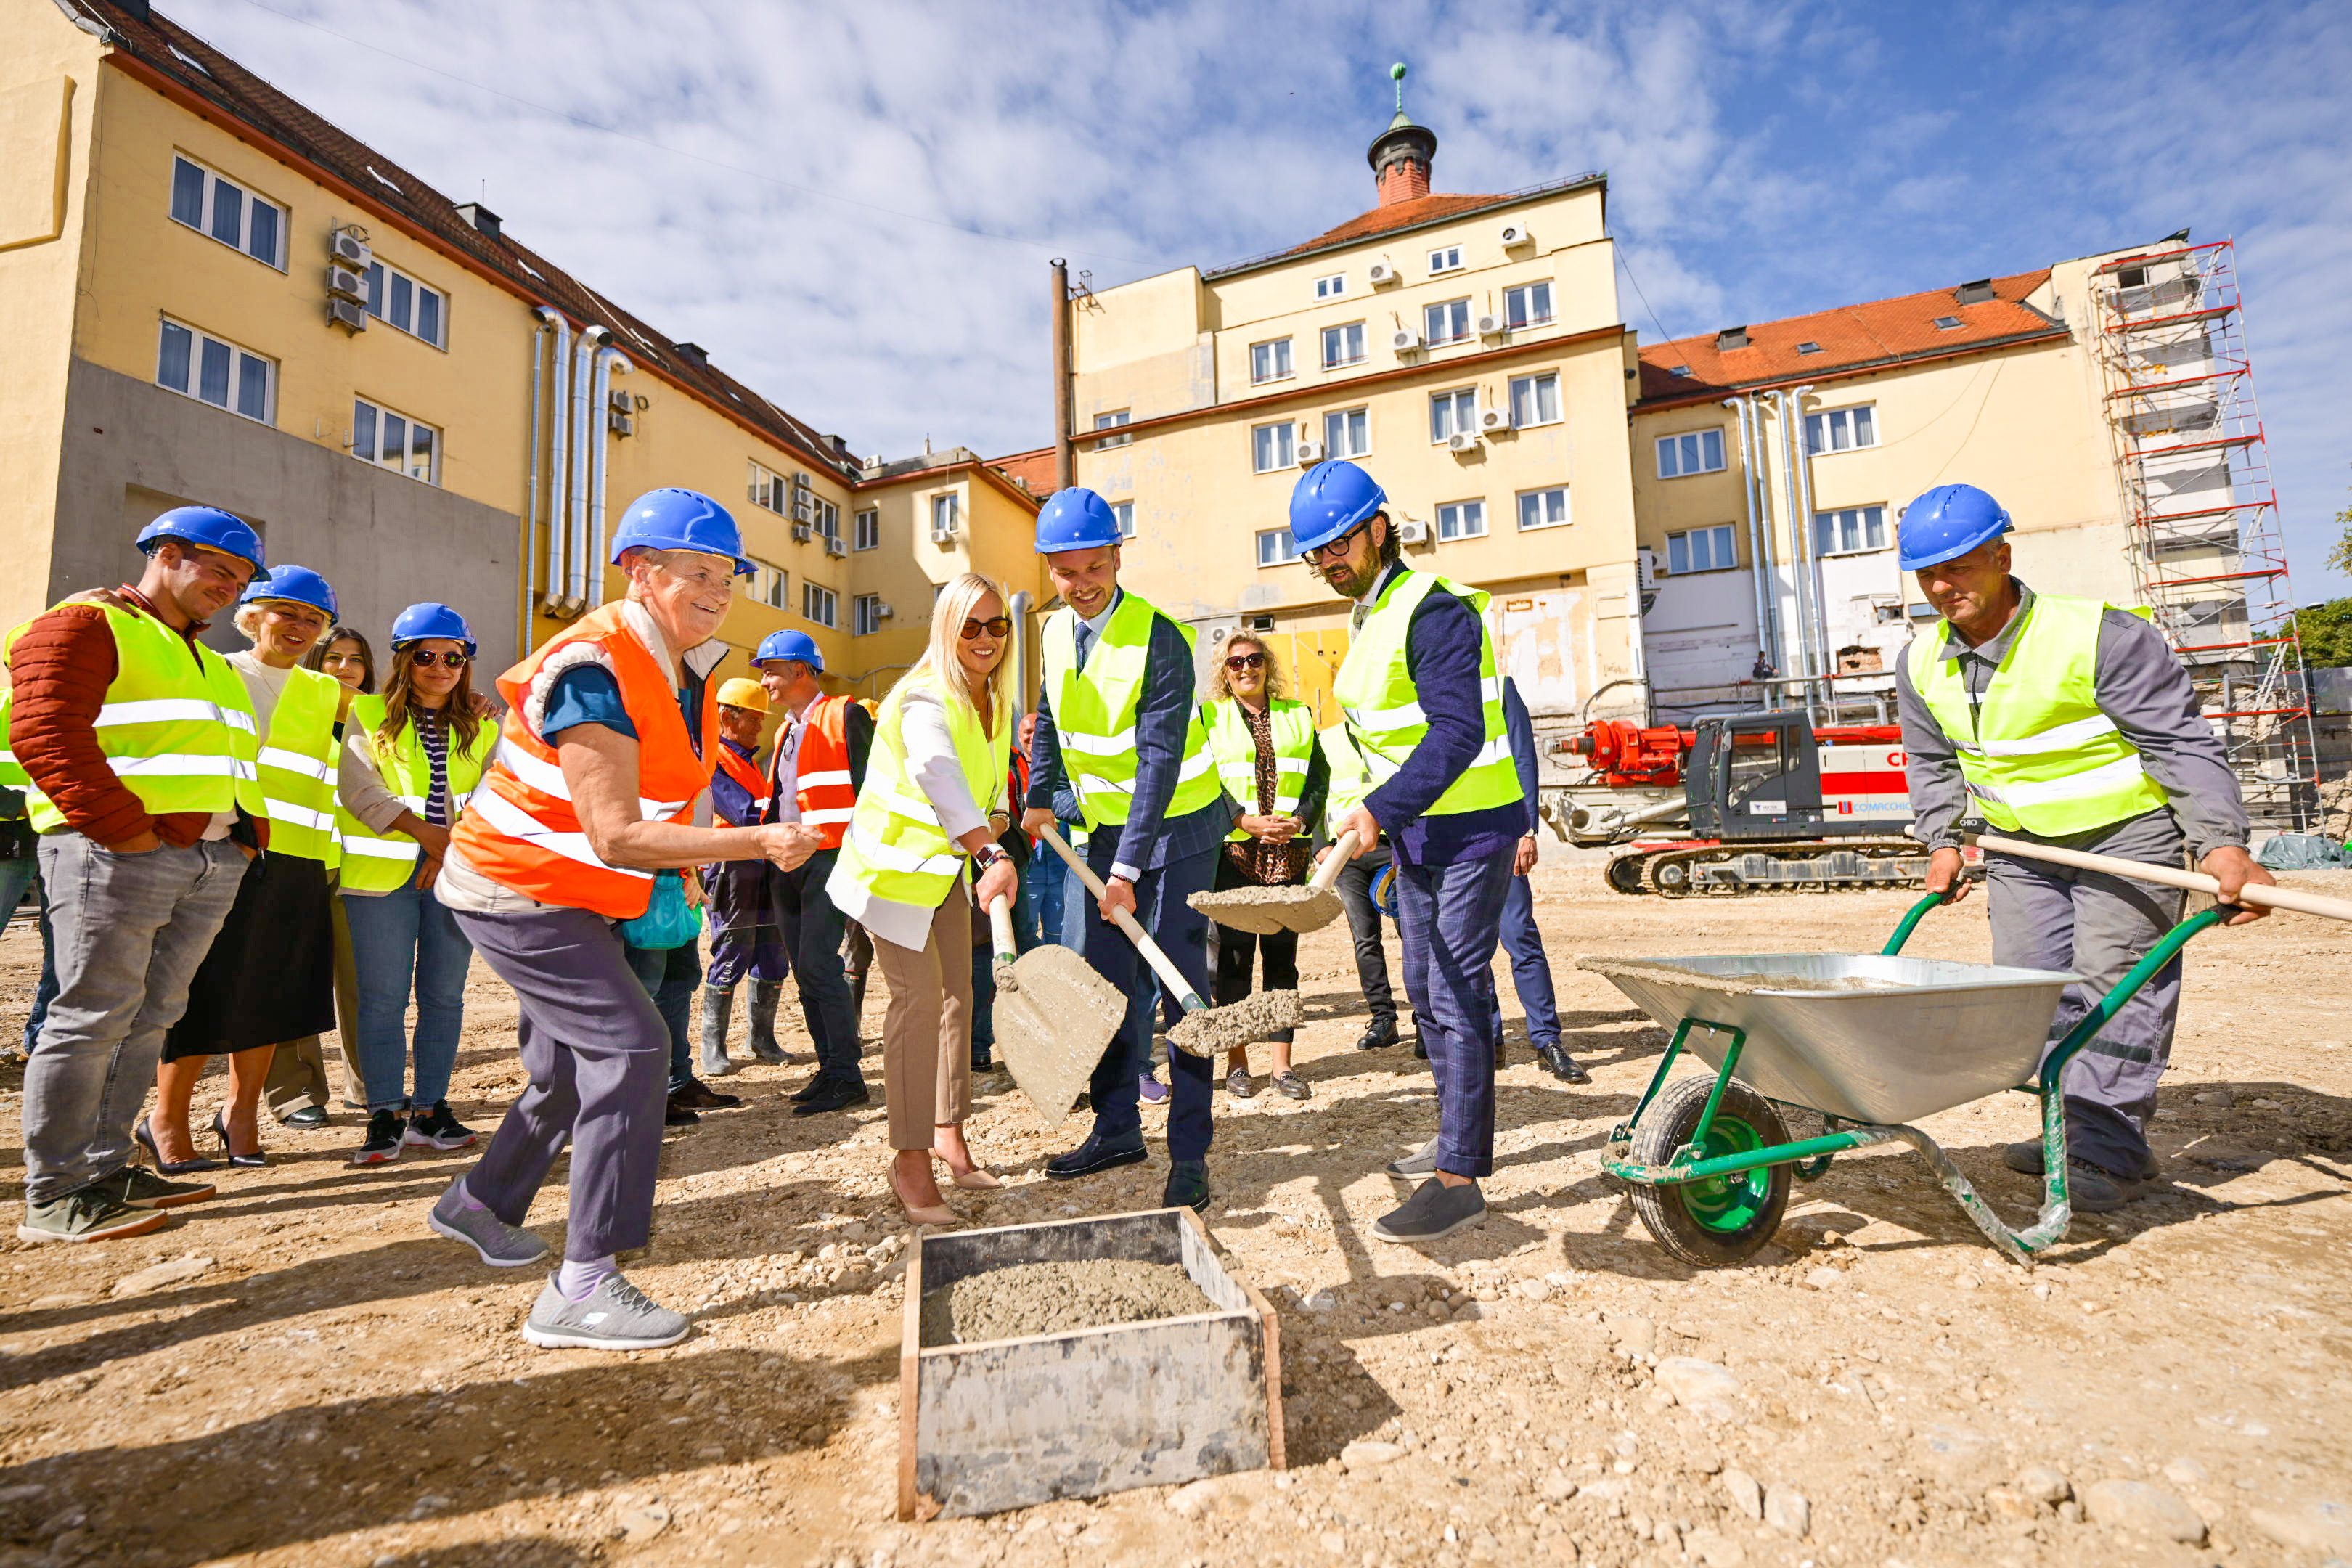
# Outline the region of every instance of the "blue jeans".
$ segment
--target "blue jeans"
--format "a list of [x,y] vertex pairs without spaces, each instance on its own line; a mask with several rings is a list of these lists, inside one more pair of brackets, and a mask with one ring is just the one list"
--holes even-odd
[[629,966],[652,999],[669,1036],[668,1092],[676,1093],[695,1080],[689,1038],[692,1001],[703,973],[698,942],[691,942],[668,949],[624,948]]
[[[1529,878],[1513,876],[1505,895],[1499,939],[1510,956],[1514,985],[1524,1013],[1527,1032],[1530,1046],[1558,1045],[1561,1034],[1553,980],[1536,921]],[[1500,1039],[1498,1020],[1496,1038]]]
[[1440,1129],[1436,1168],[1452,1174],[1481,1178],[1491,1174],[1495,1110],[1494,1079],[1500,1041],[1499,1015],[1492,970],[1513,855],[1506,852],[1437,867],[1399,863],[1396,883],[1405,982],[1440,1099]]
[[[351,935],[358,987],[358,1053],[371,1111],[430,1107],[446,1098],[461,1034],[464,990],[473,949],[452,912],[428,891],[417,889],[414,874],[404,887],[382,895],[343,894],[342,903]],[[417,1015],[412,1049],[405,1021],[413,990]]]

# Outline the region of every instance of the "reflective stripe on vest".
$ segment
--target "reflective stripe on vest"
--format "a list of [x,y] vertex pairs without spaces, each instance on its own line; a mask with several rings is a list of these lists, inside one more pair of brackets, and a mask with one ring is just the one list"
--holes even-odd
[[[110,767],[152,815],[187,813],[215,815],[240,807],[257,820],[267,814],[258,782],[258,743],[254,715],[244,682],[219,654],[189,641],[152,616],[108,603],[84,599],[66,603],[93,606],[102,613],[115,639],[118,668],[94,722],[94,734]],[[24,783],[29,820],[36,830],[46,835],[68,828],[67,817],[26,777]],[[0,654],[11,652],[30,621],[9,632]]]
[[1949,624],[1941,621],[1915,639],[1907,656],[1913,686],[1952,742],[1975,809],[1996,827],[2052,837],[2085,832],[2164,806],[2166,793],[2146,772],[2137,752],[2096,704],[2097,645],[2106,604],[2093,600],[2038,595],[2020,614],[2024,617],[1980,699],[1971,704],[1959,658],[1944,657]]
[[[355,696],[345,730],[366,752],[386,790],[421,819],[426,811],[431,785],[431,763],[413,723],[404,724],[390,749],[378,738],[389,710],[383,696]],[[362,891],[392,891],[405,885],[420,856],[417,841],[395,830],[376,834],[339,802],[336,819],[343,854],[342,887]],[[446,763],[449,816],[455,824],[478,784],[499,734],[498,729],[485,721],[478,727],[472,745],[460,749],[454,728],[447,733]]]
[[338,742],[333,727],[345,691],[339,682],[322,673],[297,668],[289,670],[269,721],[268,732],[257,753],[257,780],[270,823],[269,852],[312,859],[331,868],[341,862],[336,827]]
[[[1225,697],[1205,705],[1213,755],[1222,787],[1244,815],[1258,815],[1255,739],[1246,714],[1238,700]],[[1276,698],[1268,702],[1269,726],[1276,772],[1272,815],[1296,815],[1317,740],[1312,710],[1301,702]],[[1251,836],[1238,827],[1230,832],[1228,842],[1246,841]]]
[[[879,710],[864,790],[860,791],[841,849],[838,869],[879,899],[920,908],[936,908],[950,895],[965,864],[965,853],[947,837],[929,799],[914,781],[908,759],[902,723],[905,700],[910,689],[940,692],[929,671],[918,669],[895,685]],[[995,730],[986,732],[971,704],[940,695],[965,785],[976,804],[990,801],[1004,776],[1011,752],[1010,711],[1000,706]]]
[[1482,619],[1488,595],[1435,574],[1406,570],[1394,573],[1353,641],[1332,687],[1374,788],[1392,777],[1429,729],[1410,673],[1407,642],[1412,615],[1430,592],[1445,591],[1463,600],[1479,625],[1484,742],[1471,763],[1423,815],[1431,817],[1507,805],[1524,798],[1509,747],[1493,641]]
[[[1134,733],[1148,667],[1151,632],[1160,613],[1137,595],[1124,592],[1090,651],[1083,670],[1077,668],[1076,645],[1078,617],[1066,607],[1050,617],[1044,630],[1043,676],[1064,767],[1088,827],[1127,821],[1138,768]],[[1179,818],[1216,800],[1219,789],[1203,713],[1196,707],[1188,728],[1173,795],[1163,818]],[[1195,643],[1192,629],[1178,625],[1188,651]]]
[[[688,824],[713,767],[689,734],[670,677],[630,623],[631,603],[623,599],[591,611],[499,678],[498,686],[508,705],[497,748],[453,833],[453,843],[469,867],[504,886],[539,900],[628,920],[646,912],[653,888],[653,873],[608,865],[597,857],[582,829],[553,749],[526,717],[534,677],[556,651],[584,642],[597,645],[620,689],[623,707],[638,736],[640,805],[646,818]],[[715,686],[705,682],[698,731],[710,747],[719,745]]]
[[1323,752],[1330,774],[1326,811],[1327,818],[1335,817],[1358,806],[1370,789],[1370,776],[1361,755],[1343,721],[1319,731],[1317,742]]
[[856,805],[846,733],[846,713],[854,700],[845,695],[815,699],[798,721],[806,727],[795,754],[794,798],[801,822],[823,830],[824,848],[839,848]]

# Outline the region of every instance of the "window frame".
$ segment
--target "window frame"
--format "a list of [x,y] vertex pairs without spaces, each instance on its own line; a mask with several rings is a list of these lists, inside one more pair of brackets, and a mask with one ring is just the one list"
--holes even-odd
[[1133,512],[1135,502],[1130,499],[1109,503],[1112,512],[1118,521],[1121,540],[1131,540],[1137,536]]
[[[829,629],[838,629],[838,595],[835,590],[815,583],[804,576],[802,583],[802,619]],[[814,612],[821,606],[825,613],[821,616]]]
[[[1504,321],[1507,331],[1518,331],[1553,324],[1557,319],[1552,308],[1552,279],[1545,279],[1508,287],[1504,291]],[[1513,303],[1515,300],[1528,300],[1537,289],[1541,291],[1544,309],[1539,315],[1529,313],[1524,319],[1513,320]]]
[[857,637],[876,635],[881,628],[884,620],[878,613],[882,603],[880,595],[868,593],[853,595],[851,636]]
[[[1507,407],[1513,429],[1536,428],[1564,422],[1564,410],[1560,399],[1559,373],[1555,370],[1534,372],[1507,379]],[[1549,416],[1523,421],[1519,418],[1520,388],[1529,387],[1539,415],[1547,383],[1551,408]]]
[[[173,170],[167,216],[173,222],[280,272],[286,272],[290,225],[290,206],[263,195],[184,152],[173,150]],[[237,221],[238,238],[233,242],[217,234],[217,190],[224,184],[237,192],[240,206]],[[179,169],[184,166],[195,172],[203,183],[197,197],[197,214],[194,222],[181,214]],[[265,258],[251,248],[254,216],[257,210],[267,210],[274,216],[273,254]]]
[[[1489,527],[1486,500],[1482,497],[1441,503],[1434,510],[1432,526],[1439,542],[1447,542],[1489,536]],[[1462,521],[1465,511],[1475,510],[1475,527],[1465,526]],[[1453,531],[1449,531],[1446,519],[1448,512],[1454,513],[1455,522]]]
[[[1723,472],[1727,469],[1727,445],[1722,426],[1715,426],[1656,437],[1654,450],[1654,467],[1658,479],[1664,480]],[[1700,461],[1697,467],[1681,467],[1680,442],[1696,439]],[[1670,449],[1675,452],[1675,467],[1669,470],[1667,455]],[[1706,460],[1711,452],[1714,460],[1711,465]]]
[[[1804,416],[1804,437],[1807,458],[1820,458],[1874,448],[1882,444],[1874,400],[1808,412]],[[1867,426],[1868,440],[1851,440],[1847,445],[1815,446],[1816,430],[1826,439],[1831,439],[1832,430],[1842,427],[1850,437],[1857,426]]]
[[768,468],[754,458],[746,460],[750,470],[748,494],[751,503],[790,522],[792,485],[788,477]]
[[[436,488],[442,488],[439,476],[446,438],[445,428],[422,420],[376,400],[353,394],[352,441],[347,449],[356,460]],[[382,435],[387,420],[399,420],[406,426],[401,462],[396,465],[383,460]],[[429,431],[432,437],[426,473],[419,475],[414,469],[416,431]],[[360,410],[368,410],[369,445],[373,450],[364,456],[359,449]]]
[[[929,498],[930,536],[934,539],[961,537],[962,526],[961,494],[952,489],[935,493]],[[941,526],[943,513],[948,526],[944,531]]]
[[[1883,502],[1860,506],[1821,510],[1814,511],[1814,553],[1817,559],[1860,556],[1883,552],[1893,547],[1893,536],[1887,526],[1887,508]],[[1824,538],[1824,526],[1835,532],[1843,532],[1843,520],[1852,519],[1863,542],[1856,545],[1831,544]],[[1870,542],[1874,530],[1877,542]]]
[[878,548],[880,538],[879,508],[867,508],[856,510],[853,515],[853,535],[851,546],[853,551],[865,551]]
[[[1255,536],[1257,566],[1261,569],[1292,563],[1301,559],[1287,525],[1272,529],[1256,531]],[[1269,555],[1270,542],[1275,552]],[[1286,546],[1288,553],[1280,553]]]
[[[274,428],[280,369],[279,361],[178,318],[159,312],[158,346],[154,385],[238,417]],[[222,398],[217,402],[203,394],[206,344],[217,345],[224,353]],[[175,385],[166,379],[165,350],[174,331],[187,339],[183,363],[184,384]],[[250,412],[243,405],[247,364],[259,364],[263,374],[260,414]]]
[[1432,249],[1427,253],[1428,271],[1433,276],[1464,270],[1463,247],[1458,242]]
[[[1097,432],[1120,430],[1131,422],[1131,407],[1097,414],[1094,427]],[[1096,437],[1094,450],[1100,451],[1130,444],[1133,438],[1131,435],[1113,435]]]
[[755,566],[751,596],[755,602],[780,614],[789,614],[791,609],[790,574],[788,570],[757,556],[751,557]]
[[[376,258],[362,275],[366,313],[395,330],[444,353],[447,353],[451,311],[449,293]],[[420,321],[425,311],[424,299],[431,297],[439,335],[427,336],[414,324],[404,325],[386,312],[387,302],[398,307],[404,284],[408,296],[404,310],[413,323]]]
[[[1739,567],[1736,524],[1709,524],[1667,533],[1668,575],[1678,576],[1734,570]],[[1710,563],[1703,566],[1690,566],[1691,542],[1695,538],[1707,541],[1706,552]],[[1728,558],[1718,563],[1714,562],[1715,546],[1718,542],[1728,553]],[[1673,565],[1675,552],[1678,543],[1683,551],[1685,564]]]
[[[1469,297],[1428,303],[1423,306],[1423,347],[1435,348],[1470,341],[1475,337],[1475,321],[1470,309],[1471,301]],[[1460,329],[1442,337],[1431,329],[1441,311],[1454,312],[1458,321]]]
[[1318,301],[1329,299],[1342,297],[1346,291],[1346,272],[1328,275],[1313,279],[1314,298]]
[[[1259,341],[1249,345],[1251,385],[1264,385],[1295,378],[1294,334],[1277,338]],[[1265,358],[1270,362],[1278,362],[1278,366],[1262,374],[1260,371],[1260,351],[1267,351]]]
[[[1323,446],[1326,458],[1353,458],[1370,456],[1372,450],[1368,404],[1349,408],[1328,411],[1323,416]],[[1360,432],[1361,440],[1351,439],[1344,446],[1332,438],[1335,428],[1348,429],[1351,437]],[[1337,422],[1352,422],[1352,429],[1346,424]]]
[[[1538,487],[1518,491],[1515,494],[1514,514],[1518,531],[1525,532],[1573,525],[1573,515],[1569,485],[1564,484]],[[1531,523],[1528,521],[1528,502],[1555,496],[1559,496],[1560,515],[1556,519],[1548,519]]]
[[[1478,432],[1478,387],[1474,384],[1428,394],[1431,432],[1430,444],[1433,446],[1445,444],[1453,435],[1465,431],[1475,437]],[[1454,407],[1465,396],[1469,399],[1469,411],[1466,421],[1444,430],[1439,429],[1438,408],[1442,403]]]
[[[1367,348],[1368,337],[1366,321],[1359,320],[1354,321],[1339,323],[1320,329],[1323,355],[1321,362],[1322,369],[1328,371],[1365,363],[1369,357]],[[1330,357],[1329,351],[1335,335],[1339,336],[1343,347],[1349,333],[1354,335],[1354,353],[1339,358]]]
[[[1249,427],[1253,472],[1259,475],[1281,472],[1296,466],[1297,430],[1295,421],[1286,418],[1253,425]],[[1276,430],[1280,431],[1278,458],[1269,463],[1263,458],[1266,442],[1262,437]]]

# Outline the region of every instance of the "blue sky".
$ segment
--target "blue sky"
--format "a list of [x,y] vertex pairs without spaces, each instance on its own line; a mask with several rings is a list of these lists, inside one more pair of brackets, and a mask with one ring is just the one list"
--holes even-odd
[[1638,290],[1621,289],[1622,314],[1649,340],[1901,293],[2152,240],[2187,224],[2199,240],[2236,236],[2255,369],[2301,601],[2347,591],[2320,563],[2352,482],[2342,346],[2352,331],[2352,5],[1555,5],[1420,0],[1173,0],[1166,5],[856,4],[475,0],[163,0],[164,11],[462,201],[482,194],[518,236],[860,452],[905,455],[929,438],[1000,454],[1049,439],[1045,259],[1062,254],[1104,286],[1191,262],[1211,267],[1297,242],[1371,205],[1363,149],[1390,110],[1389,62],[1409,60],[1408,107],[1441,135],[1436,189],[1499,192],[1596,168],[1611,174],[1611,223]]

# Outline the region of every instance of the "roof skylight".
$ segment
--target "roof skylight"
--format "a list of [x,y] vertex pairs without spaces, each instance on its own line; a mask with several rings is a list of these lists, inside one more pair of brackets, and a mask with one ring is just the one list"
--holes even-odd
[[1823,351],[1817,342],[1806,341],[1799,342],[1796,346],[1796,352],[1801,355],[1818,354]]
[[1957,330],[1962,326],[1961,321],[1955,316],[1944,315],[1934,319],[1933,324],[1938,331],[1947,331]]

